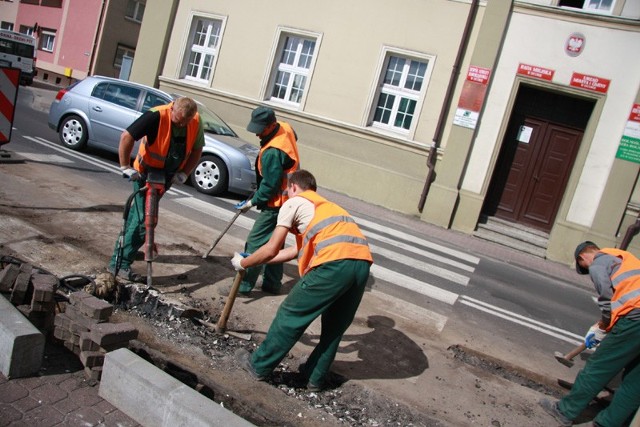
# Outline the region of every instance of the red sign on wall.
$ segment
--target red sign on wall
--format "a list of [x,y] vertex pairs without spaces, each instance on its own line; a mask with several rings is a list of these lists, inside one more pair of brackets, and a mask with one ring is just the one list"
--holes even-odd
[[579,73],[573,73],[571,78],[570,85],[576,87],[603,93],[607,92],[610,84],[610,80],[599,77],[586,75]]
[[491,71],[491,69],[474,66],[470,66],[468,72],[467,76],[467,80],[475,83],[479,83],[485,85],[488,83],[489,78]]
[[551,81],[553,78],[555,71],[550,69],[532,65],[520,63],[517,73],[523,75],[530,77]]
[[640,104],[634,104],[633,106],[628,120],[631,121],[640,123]]

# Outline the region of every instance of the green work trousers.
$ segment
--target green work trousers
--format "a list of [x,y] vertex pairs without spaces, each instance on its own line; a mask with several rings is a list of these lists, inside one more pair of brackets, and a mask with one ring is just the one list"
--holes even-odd
[[325,263],[312,269],[300,279],[280,306],[264,341],[251,357],[252,365],[259,375],[266,376],[276,367],[300,338],[309,325],[321,315],[321,332],[319,341],[305,364],[305,373],[309,375],[309,382],[317,386],[323,386],[327,374],[334,359],[343,334],[352,322],[363,295],[369,275],[370,265],[368,261],[347,259]]
[[612,401],[609,406],[598,414],[594,420],[599,426],[606,427],[622,426],[627,419],[634,414],[640,404],[640,320],[630,320],[622,317],[616,323],[610,332],[587,361],[584,367],[579,373],[569,394],[560,400],[559,409],[566,417],[572,420],[576,419],[589,403],[618,373],[624,369],[621,385],[616,391]]
[[[119,268],[124,269],[129,268],[133,262],[138,251],[143,245],[145,241],[145,192],[138,192],[145,185],[145,181],[132,181],[134,191],[137,192],[131,204],[124,229],[124,237],[122,247],[122,256]],[[117,240],[110,262],[109,267],[113,269],[116,265],[119,243]]]
[[[247,269],[244,278],[239,287],[239,292],[248,293],[253,289],[260,274],[264,269],[262,289],[266,291],[275,292],[279,291],[282,283],[283,272],[283,268],[282,264],[266,264],[268,265],[252,267]],[[245,246],[244,252],[251,254],[268,242],[272,235],[277,223],[278,209],[267,209],[261,210],[247,238]]]

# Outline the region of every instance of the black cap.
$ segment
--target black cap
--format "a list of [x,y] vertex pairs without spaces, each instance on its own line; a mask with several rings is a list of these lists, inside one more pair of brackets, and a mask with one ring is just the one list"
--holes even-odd
[[253,110],[251,117],[251,120],[247,127],[247,130],[255,134],[261,134],[266,126],[276,121],[275,113],[270,107],[260,106]]
[[584,250],[586,248],[590,246],[595,246],[596,248],[598,247],[594,242],[590,241],[584,241],[577,246],[575,250],[574,255],[576,270],[578,274],[588,274],[588,269],[586,269],[580,266],[578,262],[578,259],[580,255]]

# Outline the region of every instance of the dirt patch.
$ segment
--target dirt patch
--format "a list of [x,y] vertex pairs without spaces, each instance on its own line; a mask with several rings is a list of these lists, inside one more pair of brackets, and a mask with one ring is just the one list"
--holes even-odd
[[[190,318],[178,317],[164,303],[154,304],[153,299],[142,302],[138,296],[142,293],[129,290],[130,295],[139,295],[133,299],[120,304],[118,315],[131,321],[132,317],[138,317],[136,324],[144,327],[147,332],[142,337],[154,336],[153,340],[146,340],[134,347],[139,354],[208,397],[226,406],[250,420],[260,424],[286,421],[288,417],[283,417],[283,412],[269,413],[260,410],[259,416],[245,409],[254,396],[247,397],[231,392],[235,381],[227,382],[231,376],[216,376],[215,372],[223,372],[242,378],[243,382],[250,381],[235,361],[235,353],[241,348],[252,351],[260,344],[254,338],[245,341],[228,334],[220,334]],[[343,376],[333,373],[329,379],[330,387],[322,392],[309,392],[306,388],[306,382],[298,373],[298,366],[305,361],[289,354],[275,370],[265,384],[283,394],[275,400],[295,400],[300,411],[295,418],[319,419],[325,423],[330,419],[339,423],[354,426],[445,426],[440,422],[381,395],[377,392],[347,381]],[[176,360],[167,357],[167,353],[158,350],[164,347],[161,342],[181,349],[190,355]],[[214,312],[204,311],[205,319],[211,321],[217,318],[222,310],[222,302]],[[214,375],[203,376],[206,366],[215,366]],[[286,404],[284,413],[290,413],[290,404]],[[203,305],[194,300],[194,306]],[[250,330],[250,325],[246,325],[246,330]]]

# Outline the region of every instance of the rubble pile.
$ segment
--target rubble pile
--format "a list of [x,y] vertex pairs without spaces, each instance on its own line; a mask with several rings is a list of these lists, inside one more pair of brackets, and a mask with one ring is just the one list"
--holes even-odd
[[62,342],[65,347],[77,355],[85,368],[85,376],[89,379],[100,381],[105,354],[110,351],[129,346],[129,341],[137,338],[138,332],[136,328],[128,322],[120,323],[110,323],[109,320],[114,307],[109,303],[83,291],[70,293],[68,303],[64,305],[64,311],[55,316],[54,337]]

